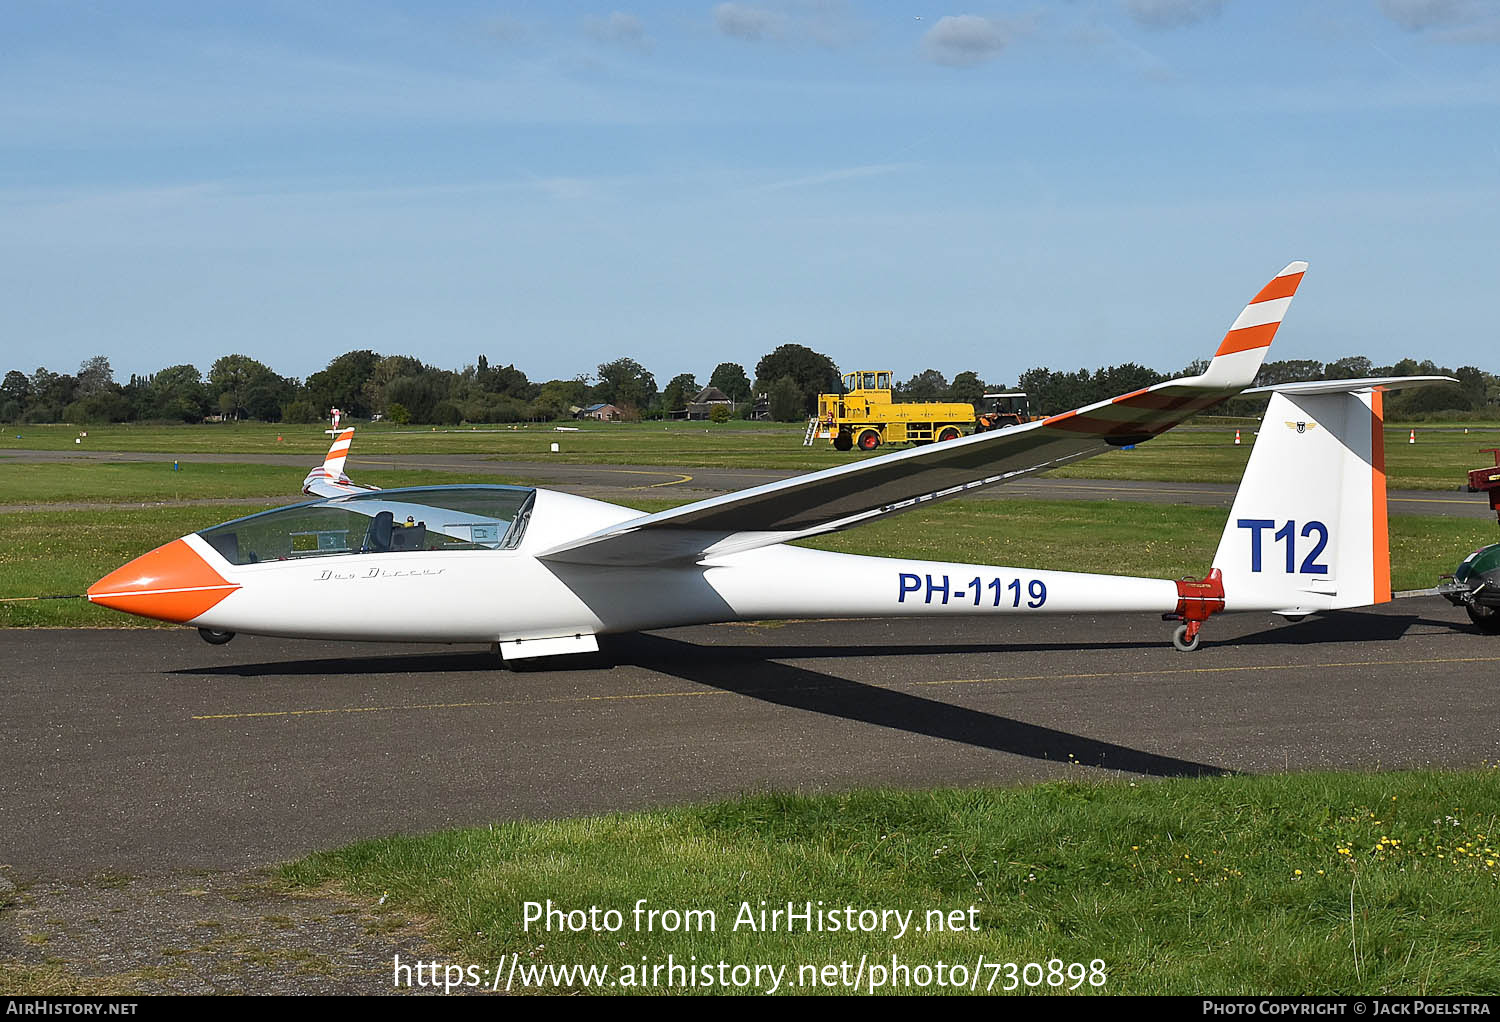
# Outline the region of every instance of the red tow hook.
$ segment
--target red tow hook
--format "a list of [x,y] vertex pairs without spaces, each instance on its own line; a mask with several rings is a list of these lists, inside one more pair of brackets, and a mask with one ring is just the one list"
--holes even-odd
[[1182,579],[1176,582],[1179,600],[1174,614],[1164,615],[1164,619],[1185,622],[1174,632],[1173,641],[1175,647],[1183,651],[1191,651],[1197,648],[1202,623],[1225,608],[1225,594],[1220,570],[1216,568],[1203,580]]

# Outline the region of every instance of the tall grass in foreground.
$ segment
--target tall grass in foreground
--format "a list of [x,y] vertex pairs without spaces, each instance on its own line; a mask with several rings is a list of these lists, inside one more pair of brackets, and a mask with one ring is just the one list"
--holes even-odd
[[[1109,993],[1500,993],[1500,772],[1485,770],[1053,783],[1024,788],[918,792],[870,791],[818,796],[760,794],[706,806],[572,820],[517,823],[363,842],[285,866],[284,882],[299,888],[332,885],[367,899],[390,920],[426,919],[444,950],[458,961],[487,967],[512,954],[534,963],[630,964],[675,959],[797,966],[900,956],[906,962],[1106,961]],[[979,932],[884,934],[731,932],[739,902],[917,910],[978,908]],[[522,903],[549,899],[567,909],[616,908],[628,920],[621,933],[522,932]],[[701,933],[634,933],[629,912],[640,898],[653,908],[714,909],[718,927]]]

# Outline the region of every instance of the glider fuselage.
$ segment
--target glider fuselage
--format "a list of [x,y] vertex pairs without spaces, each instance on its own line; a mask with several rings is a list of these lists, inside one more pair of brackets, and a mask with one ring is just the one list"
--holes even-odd
[[[628,508],[547,490],[536,490],[528,508],[523,537],[512,549],[476,547],[320,552],[315,529],[287,535],[310,538],[300,552],[262,537],[263,554],[245,550],[245,535],[262,520],[301,522],[324,501],[230,522],[185,537],[131,562],[89,589],[95,603],[216,631],[291,637],[427,642],[486,643],[561,639],[689,624],[779,618],[1172,611],[1179,603],[1178,586],[1166,580],[841,554],[779,544],[702,561],[646,566],[583,565],[542,560],[533,553],[639,514]],[[419,507],[405,491],[379,491],[379,507]],[[429,543],[443,523],[423,520]],[[224,534],[237,535],[238,551],[222,543]],[[464,487],[466,496],[482,491],[514,488]]]

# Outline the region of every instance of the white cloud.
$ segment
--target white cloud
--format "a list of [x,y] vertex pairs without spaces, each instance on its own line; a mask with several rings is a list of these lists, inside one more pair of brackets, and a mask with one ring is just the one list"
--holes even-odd
[[1449,26],[1468,19],[1473,13],[1473,5],[1465,0],[1380,0],[1381,11],[1390,19],[1409,31],[1416,31],[1439,26]]
[[790,44],[810,43],[827,48],[836,48],[852,44],[870,36],[869,25],[856,15],[848,0],[777,0],[766,7],[728,1],[720,3],[713,10],[715,28],[723,35],[751,42],[773,41]]
[[1188,26],[1218,15],[1226,0],[1126,0],[1125,8],[1131,18],[1145,27],[1163,29]]
[[1015,24],[998,19],[966,14],[941,18],[923,38],[922,45],[925,56],[933,62],[952,67],[974,66],[994,58],[1019,34]]
[[482,32],[492,40],[504,44],[516,43],[526,38],[529,33],[526,24],[516,19],[505,16],[495,16],[483,20],[480,27]]
[[608,17],[592,16],[585,19],[584,30],[589,37],[597,41],[644,49],[650,49],[651,41],[645,32],[644,24],[640,18],[632,14],[620,11],[613,11]]
[[1500,42],[1500,18],[1495,15],[1493,5],[1484,5],[1474,0],[1380,0],[1380,9],[1386,17],[1405,30],[1415,33],[1432,31],[1432,37],[1444,42],[1483,43]]
[[714,18],[717,29],[723,34],[746,41],[758,41],[781,36],[784,30],[785,20],[784,16],[768,9],[732,2],[723,2],[714,7]]

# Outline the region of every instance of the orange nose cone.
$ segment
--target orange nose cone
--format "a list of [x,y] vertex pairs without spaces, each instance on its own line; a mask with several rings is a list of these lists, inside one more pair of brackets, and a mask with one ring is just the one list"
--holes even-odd
[[220,575],[181,538],[137,558],[101,579],[88,589],[87,596],[91,602],[129,613],[174,622],[188,622],[219,603],[240,586],[228,582]]

